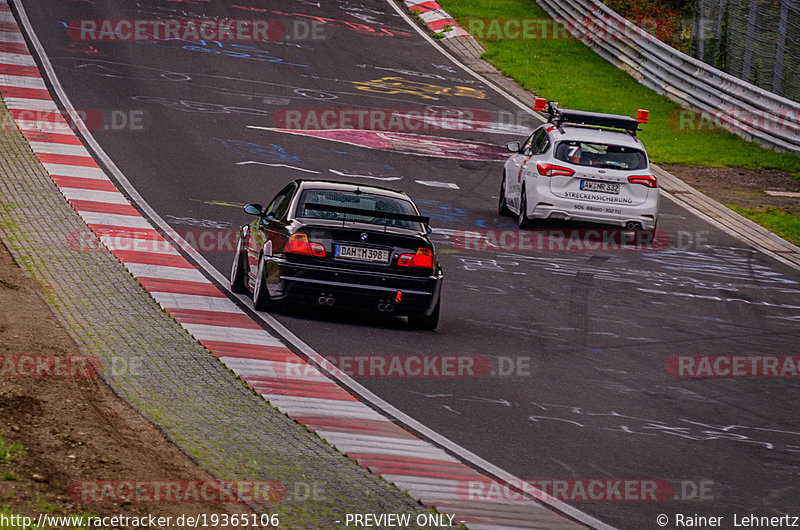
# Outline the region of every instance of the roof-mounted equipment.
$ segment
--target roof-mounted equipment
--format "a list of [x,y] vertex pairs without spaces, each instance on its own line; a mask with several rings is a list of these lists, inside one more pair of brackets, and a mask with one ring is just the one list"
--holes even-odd
[[639,129],[639,123],[648,123],[649,111],[643,109],[639,109],[635,118],[621,115],[600,113],[558,108],[558,103],[554,101],[547,101],[543,98],[536,98],[534,105],[534,110],[546,113],[548,117],[548,122],[554,124],[561,130],[562,125],[566,124],[597,127],[601,128],[625,130],[634,137]]

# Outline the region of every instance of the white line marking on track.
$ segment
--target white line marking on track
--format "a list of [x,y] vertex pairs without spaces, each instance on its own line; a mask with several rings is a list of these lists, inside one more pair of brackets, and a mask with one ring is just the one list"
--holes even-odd
[[312,170],[298,167],[284,164],[279,164],[267,163],[256,161],[241,161],[243,162],[238,162],[234,165],[249,165],[254,164],[267,166],[274,167],[283,167],[299,171],[306,172],[314,174],[320,174],[319,171]]
[[381,177],[369,175],[351,174],[346,173],[332,169],[329,169],[330,172],[340,176],[356,178],[361,178],[377,180],[384,181],[393,181],[400,180],[404,177],[399,176],[387,177]]
[[432,187],[444,188],[453,189],[460,189],[458,185],[454,183],[446,182],[433,181],[415,180],[416,183],[422,185]]

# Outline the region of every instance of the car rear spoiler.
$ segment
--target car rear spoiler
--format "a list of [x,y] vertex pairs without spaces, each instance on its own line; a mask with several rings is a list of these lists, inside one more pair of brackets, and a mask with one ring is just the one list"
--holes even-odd
[[422,216],[373,210],[317,203],[305,203],[303,207],[303,211],[312,210],[326,211],[330,212],[369,216],[390,219],[402,220],[414,222],[420,222],[426,225],[430,224],[430,218],[426,216]]
[[548,101],[544,98],[536,98],[534,110],[545,112],[548,117],[548,122],[555,124],[563,133],[562,124],[588,125],[604,128],[623,129],[634,137],[639,129],[639,124],[648,122],[649,116],[649,111],[642,109],[638,109],[636,118],[622,115],[591,112],[568,109],[559,109],[557,101]]

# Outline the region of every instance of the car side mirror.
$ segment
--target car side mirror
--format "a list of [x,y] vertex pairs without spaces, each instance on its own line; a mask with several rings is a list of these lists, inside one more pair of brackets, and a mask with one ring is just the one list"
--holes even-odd
[[248,204],[244,207],[244,211],[248,214],[258,216],[263,216],[263,209],[261,205],[253,203]]
[[516,141],[507,144],[507,149],[512,152],[516,153],[520,152],[520,142]]

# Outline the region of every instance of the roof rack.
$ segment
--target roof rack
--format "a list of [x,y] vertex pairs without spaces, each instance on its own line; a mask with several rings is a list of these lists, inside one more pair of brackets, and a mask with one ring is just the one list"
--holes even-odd
[[639,129],[639,123],[648,123],[649,111],[642,109],[638,109],[636,118],[627,116],[565,109],[559,109],[557,101],[548,101],[544,98],[535,98],[534,110],[546,113],[548,117],[548,122],[554,124],[563,132],[560,125],[565,124],[583,125],[624,130],[634,137]]

